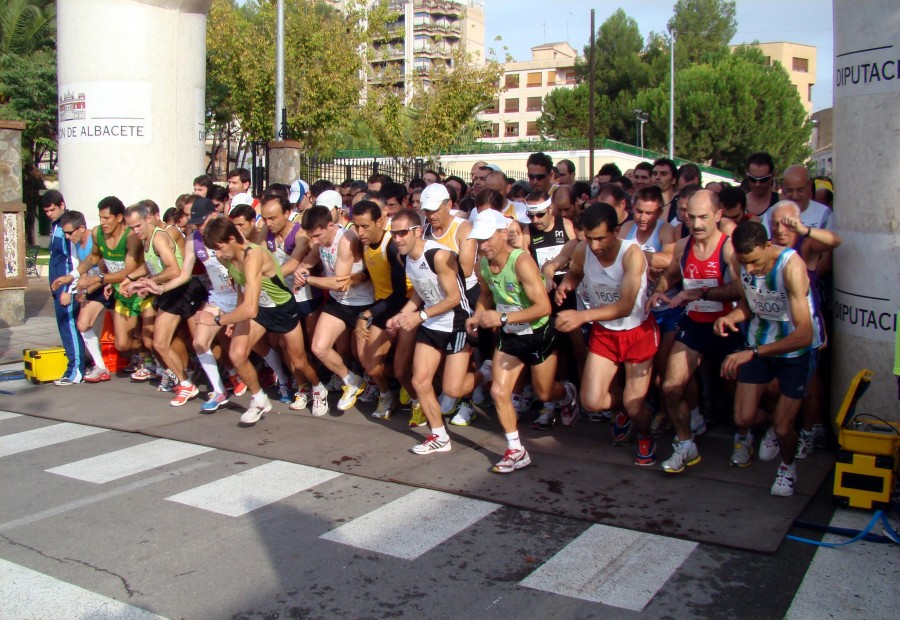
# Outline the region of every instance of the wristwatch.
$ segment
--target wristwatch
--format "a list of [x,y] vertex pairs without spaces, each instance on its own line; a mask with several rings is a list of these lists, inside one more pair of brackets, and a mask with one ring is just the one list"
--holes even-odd
[[217,326],[221,326],[221,315],[218,314],[214,316],[214,322]]
[[749,347],[749,350],[752,351],[753,355],[752,359],[755,359],[759,357],[758,346],[754,345]]
[[508,319],[508,317],[506,313],[502,313],[500,316],[500,320],[501,324],[502,327],[507,325]]
[[101,273],[99,277],[99,283],[102,285],[106,284],[105,283],[105,273]]
[[365,326],[367,329],[370,328],[373,322],[373,316],[371,315],[367,316],[361,315],[358,317],[361,319],[365,322]]
[[429,317],[428,316],[425,310],[423,309],[418,313],[419,317],[423,322],[427,321]]

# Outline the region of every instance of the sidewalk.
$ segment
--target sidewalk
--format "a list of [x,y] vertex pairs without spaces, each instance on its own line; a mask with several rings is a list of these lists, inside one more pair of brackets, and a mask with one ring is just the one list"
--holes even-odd
[[61,346],[61,340],[56,323],[53,304],[46,277],[41,278],[31,277],[25,292],[25,324],[7,327],[0,331],[0,365],[16,362],[22,363],[22,350],[26,348],[42,349]]

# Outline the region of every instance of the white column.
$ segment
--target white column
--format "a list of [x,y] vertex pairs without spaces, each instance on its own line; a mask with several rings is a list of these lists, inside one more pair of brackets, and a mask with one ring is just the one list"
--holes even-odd
[[213,0],[57,0],[58,77],[60,104],[60,130],[59,149],[60,187],[69,207],[83,211],[90,222],[97,223],[97,202],[106,195],[116,195],[127,205],[148,197],[158,203],[162,211],[173,205],[178,194],[191,192],[193,178],[205,172],[204,98],[205,94],[206,15]]
[[896,381],[892,373],[898,309],[900,305],[900,197],[897,190],[900,171],[900,4],[893,0],[834,0],[834,164],[836,229],[845,241],[835,254],[834,267],[835,298],[833,312],[834,331],[832,341],[833,370],[832,393],[833,410],[839,407],[850,380],[863,367],[877,373],[859,409],[895,421],[900,420]]

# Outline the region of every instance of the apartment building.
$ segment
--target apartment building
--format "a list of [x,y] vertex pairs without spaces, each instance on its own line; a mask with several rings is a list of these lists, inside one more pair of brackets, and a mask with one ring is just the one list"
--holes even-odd
[[[775,62],[780,63],[786,70],[792,83],[797,89],[808,116],[812,114],[812,89],[815,83],[817,51],[815,47],[801,44],[786,42],[772,42],[770,43],[758,43],[752,44],[761,50],[770,65]],[[733,49],[740,46],[732,46]]]
[[531,48],[532,60],[505,63],[501,85],[504,89],[492,106],[479,115],[479,120],[486,121],[486,130],[481,140],[494,143],[509,142],[540,138],[536,121],[541,116],[543,98],[556,88],[574,88],[576,83],[575,66],[578,52],[567,43],[559,42],[540,45]]

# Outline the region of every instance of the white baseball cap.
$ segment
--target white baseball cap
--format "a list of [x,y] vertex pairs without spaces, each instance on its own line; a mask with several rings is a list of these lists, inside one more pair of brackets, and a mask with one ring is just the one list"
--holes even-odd
[[289,200],[291,204],[295,204],[299,203],[309,190],[308,184],[303,179],[298,179],[290,186]]
[[498,230],[506,230],[512,221],[501,213],[493,209],[487,209],[477,215],[470,233],[468,239],[484,240],[489,238]]
[[325,190],[317,198],[315,202],[316,206],[324,206],[330,209],[340,209],[343,205],[343,201],[341,195],[336,190]]
[[424,188],[421,194],[421,209],[427,211],[434,211],[438,210],[443,202],[450,199],[449,193],[446,187],[439,183],[433,183]]
[[232,197],[231,202],[231,208],[241,205],[248,205],[252,206],[253,202],[253,197],[248,193],[239,193]]

